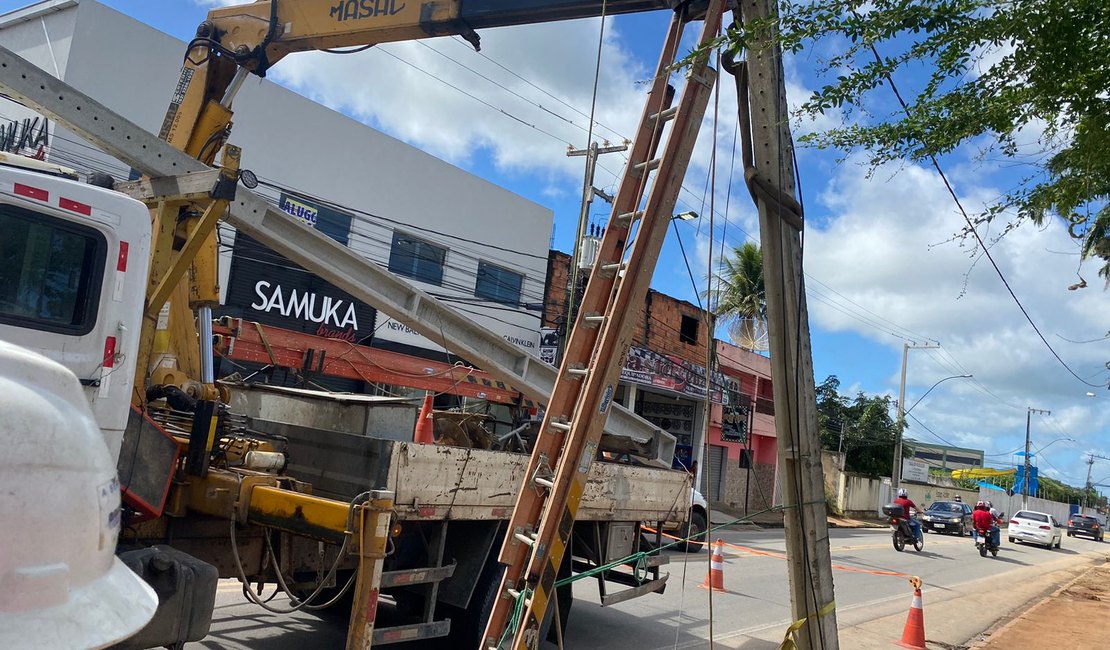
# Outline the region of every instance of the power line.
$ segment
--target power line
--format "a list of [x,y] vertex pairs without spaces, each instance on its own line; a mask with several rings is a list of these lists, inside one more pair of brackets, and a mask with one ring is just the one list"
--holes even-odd
[[[972,234],[1012,299],[1044,345],[1063,368],[1077,380],[1088,386],[1101,388],[1104,384],[1094,384],[1080,377],[1060,356],[1048,341],[1030,315],[1010,285],[962,204],[934,154],[928,151],[928,157],[941,179]],[[883,75],[889,84],[897,100],[907,117],[912,118],[908,105],[903,98],[889,71],[884,70]],[[868,42],[868,46],[880,68],[884,68],[886,64],[873,43]]]
[[527,121],[470,93],[405,60],[393,53],[383,48],[378,48],[377,50],[418,71],[437,80],[462,94],[507,117],[521,124],[529,127],[557,141],[570,145],[566,140]]

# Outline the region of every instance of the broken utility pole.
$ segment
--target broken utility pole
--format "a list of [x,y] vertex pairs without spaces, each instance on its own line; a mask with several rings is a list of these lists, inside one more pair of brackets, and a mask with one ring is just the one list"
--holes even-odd
[[[795,196],[793,151],[780,48],[764,34],[750,46],[747,61],[732,65],[730,71],[736,77],[745,179],[758,209],[764,274],[777,438],[789,579],[794,623],[789,630],[798,649],[838,649],[835,605],[817,421],[811,347],[802,268],[802,210]],[[750,24],[776,17],[773,0],[742,0],[736,20]]]

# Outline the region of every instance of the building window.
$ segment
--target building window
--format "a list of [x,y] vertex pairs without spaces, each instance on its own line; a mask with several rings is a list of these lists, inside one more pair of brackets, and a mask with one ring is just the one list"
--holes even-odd
[[474,293],[476,297],[483,298],[491,301],[515,305],[520,305],[521,292],[524,276],[520,274],[484,261],[479,261],[477,276]]
[[395,231],[391,247],[388,267],[391,272],[434,285],[442,285],[443,279],[443,270],[447,249],[433,244],[408,234]]
[[10,205],[0,205],[0,230],[4,235],[0,240],[0,322],[22,327],[73,335],[84,335],[91,331],[95,324],[107,246],[104,236],[94,229]]
[[697,344],[698,332],[698,320],[694,317],[686,315],[682,315],[680,329],[680,341],[689,344]]

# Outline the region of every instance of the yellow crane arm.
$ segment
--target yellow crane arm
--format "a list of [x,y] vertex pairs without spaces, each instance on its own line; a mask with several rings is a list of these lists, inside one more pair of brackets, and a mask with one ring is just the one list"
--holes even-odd
[[[188,45],[180,75],[158,137],[210,166],[228,139],[232,122],[232,100],[248,74],[264,75],[282,57],[294,52],[376,44],[458,34],[478,48],[476,29],[557,21],[567,19],[665,9],[681,10],[689,15],[704,10],[704,0],[358,0],[263,0],[211,10]],[[197,328],[190,309],[203,309],[218,303],[217,258],[214,232],[208,233],[203,243],[188,251],[153,251],[151,265],[161,267],[192,265],[185,281],[189,286],[177,286],[170,301],[169,331],[174,333],[164,347],[178,359],[188,361],[196,357]],[[181,224],[179,236],[196,230],[204,205],[186,205],[174,214],[165,215]],[[201,360],[197,363],[184,363],[176,382],[199,380],[207,396],[214,392]],[[144,328],[142,339],[146,350],[154,346],[153,328]],[[150,296],[151,307],[158,296]]]
[[201,27],[205,37],[213,37],[244,66],[259,74],[286,55],[293,52],[385,43],[448,35],[460,35],[477,48],[479,41],[476,29],[547,22],[600,15],[603,10],[609,15],[672,8],[680,3],[675,0],[517,0],[430,0],[262,0],[254,3],[214,9]]

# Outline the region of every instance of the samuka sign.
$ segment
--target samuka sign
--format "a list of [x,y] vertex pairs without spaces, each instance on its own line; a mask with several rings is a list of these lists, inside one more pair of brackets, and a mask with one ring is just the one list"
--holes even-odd
[[253,309],[269,313],[276,311],[286,318],[294,318],[309,321],[344,331],[349,327],[355,331],[359,330],[356,310],[353,302],[298,289],[284,290],[281,284],[273,284],[266,280],[259,280],[255,285],[255,290],[258,300],[249,306]]

